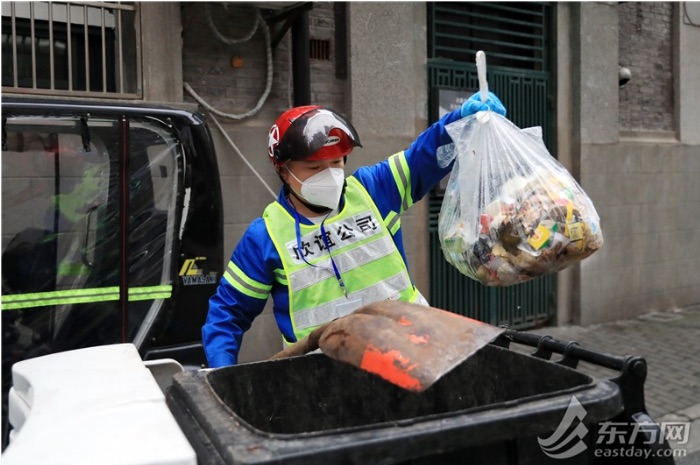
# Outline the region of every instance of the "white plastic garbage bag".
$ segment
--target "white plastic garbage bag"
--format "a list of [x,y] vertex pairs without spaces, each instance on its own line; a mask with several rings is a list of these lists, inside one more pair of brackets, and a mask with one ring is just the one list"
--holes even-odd
[[482,111],[445,127],[455,143],[439,153],[439,163],[445,167],[454,157],[455,163],[447,185],[439,217],[438,232],[445,259],[463,274],[489,286],[509,286],[560,270],[591,255],[603,245],[603,237],[599,217],[590,199],[564,167],[550,155],[542,140],[540,128],[520,129],[506,118],[491,111]]

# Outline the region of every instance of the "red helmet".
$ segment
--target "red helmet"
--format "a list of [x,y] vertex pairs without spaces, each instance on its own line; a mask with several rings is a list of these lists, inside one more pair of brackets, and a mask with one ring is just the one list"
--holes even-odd
[[279,117],[269,131],[268,146],[268,153],[271,160],[276,166],[282,165],[288,161],[305,160],[322,160],[340,158],[346,156],[357,146],[361,146],[357,133],[352,125],[344,118],[332,110],[323,108],[319,106],[299,106],[286,111]]

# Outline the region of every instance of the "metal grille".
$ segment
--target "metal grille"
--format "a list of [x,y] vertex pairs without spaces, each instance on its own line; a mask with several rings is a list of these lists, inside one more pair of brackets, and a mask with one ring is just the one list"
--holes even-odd
[[310,47],[310,58],[315,60],[330,61],[330,41],[321,39],[310,39],[309,43]]
[[549,34],[547,4],[530,2],[436,2],[429,7],[429,56],[433,58],[443,58],[463,62],[472,62],[477,51],[482,50],[486,53],[489,65],[546,71],[549,67],[546,40]]
[[[508,118],[520,127],[542,126],[544,143],[551,149],[554,145],[553,117],[552,113],[548,45],[550,7],[545,3],[491,3],[450,2],[446,3],[427,3],[429,38],[428,80],[433,100],[438,94],[437,89],[450,89],[464,92],[465,97],[478,89],[478,80],[474,58],[478,50],[485,50],[487,57],[487,77],[489,88],[501,97],[508,110]],[[542,325],[551,320],[555,307],[556,275],[546,276],[521,284],[504,288],[487,287],[461,274],[444,259],[438,235],[438,220],[443,198],[439,187],[431,195],[429,203],[430,281],[430,299],[431,305],[493,324],[522,329]],[[438,119],[437,105],[431,104],[431,120]]]
[[14,93],[119,98],[141,98],[141,70],[138,9],[136,3],[76,2],[2,2],[2,91]]
[[[536,126],[541,126],[545,143],[549,148],[554,146],[554,132],[552,115],[550,110],[551,104],[550,76],[548,72],[539,71],[521,70],[497,67],[490,64],[490,58],[487,53],[487,78],[490,90],[494,91],[506,104],[509,119],[521,128]],[[432,88],[442,88],[473,91],[478,90],[478,80],[476,68],[473,58],[470,63],[457,63],[450,61],[437,59],[428,61],[429,83]],[[430,118],[437,119],[437,115],[433,114]]]

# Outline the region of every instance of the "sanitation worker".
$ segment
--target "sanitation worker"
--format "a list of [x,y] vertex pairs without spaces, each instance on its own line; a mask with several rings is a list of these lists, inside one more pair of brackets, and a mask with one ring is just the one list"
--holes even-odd
[[295,107],[283,113],[269,130],[268,155],[283,184],[278,199],[267,206],[262,216],[252,222],[235,248],[216,292],[210,299],[207,319],[202,329],[203,345],[211,368],[236,364],[243,336],[263,309],[269,296],[273,298],[273,312],[281,334],[287,343],[294,343],[322,324],[345,315],[364,305],[386,299],[427,304],[409,276],[400,226],[399,216],[430,191],[451,170],[452,165],[440,169],[436,157],[437,148],[452,142],[444,127],[461,118],[486,109],[505,115],[506,110],[493,92],[483,104],[477,92],[458,109],[447,114],[418,136],[408,149],[401,151],[374,165],[362,167],[346,178],[345,161],[355,147],[362,147],[357,132],[349,121],[332,110],[318,106]]

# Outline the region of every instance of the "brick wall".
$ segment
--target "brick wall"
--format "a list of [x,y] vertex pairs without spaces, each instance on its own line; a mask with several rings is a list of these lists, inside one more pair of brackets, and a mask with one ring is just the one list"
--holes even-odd
[[[265,90],[267,66],[264,35],[260,29],[247,41],[236,44],[228,44],[221,41],[213,31],[202,4],[186,1],[182,6],[183,38],[183,78],[201,97],[216,109],[225,113],[242,114],[254,108]],[[330,60],[311,60],[311,92],[312,102],[328,106],[342,112],[347,110],[345,94],[345,80],[335,78],[335,28],[333,2],[317,2],[309,13],[310,39],[329,40]],[[259,115],[255,117],[261,124],[271,124],[275,117],[293,103],[291,32],[290,28],[273,50],[273,84],[269,97]],[[254,24],[256,9],[242,3],[216,3],[211,3],[212,23],[224,37],[235,39],[245,38],[250,32]],[[283,23],[279,21],[270,28],[273,39]],[[185,100],[194,102],[193,98],[186,93]]]
[[673,91],[672,58],[672,2],[620,2],[619,7],[619,65],[629,68],[632,74],[631,80],[619,90],[619,107],[620,125],[622,130],[663,131],[674,131],[673,110],[674,98]]
[[[227,44],[218,39],[209,24],[203,3],[185,2],[182,6],[183,38],[183,78],[202,98],[216,109],[226,113],[237,114],[245,113],[254,107],[265,89],[266,79],[266,61],[264,36],[259,29],[250,40],[236,44]],[[208,4],[211,8],[212,23],[223,36],[234,39],[243,38],[251,32],[256,10],[248,6],[213,2]],[[290,70],[289,57],[290,37],[285,37],[277,46],[273,52],[274,81],[266,107],[281,109],[287,106],[288,99],[287,82]],[[240,57],[240,67],[231,66],[233,57]],[[194,99],[186,94],[185,99],[194,103]]]
[[330,60],[311,59],[311,100],[347,115],[349,108],[347,99],[346,80],[336,78],[336,60],[334,2],[316,2],[309,15],[310,33],[310,38],[329,42]]

